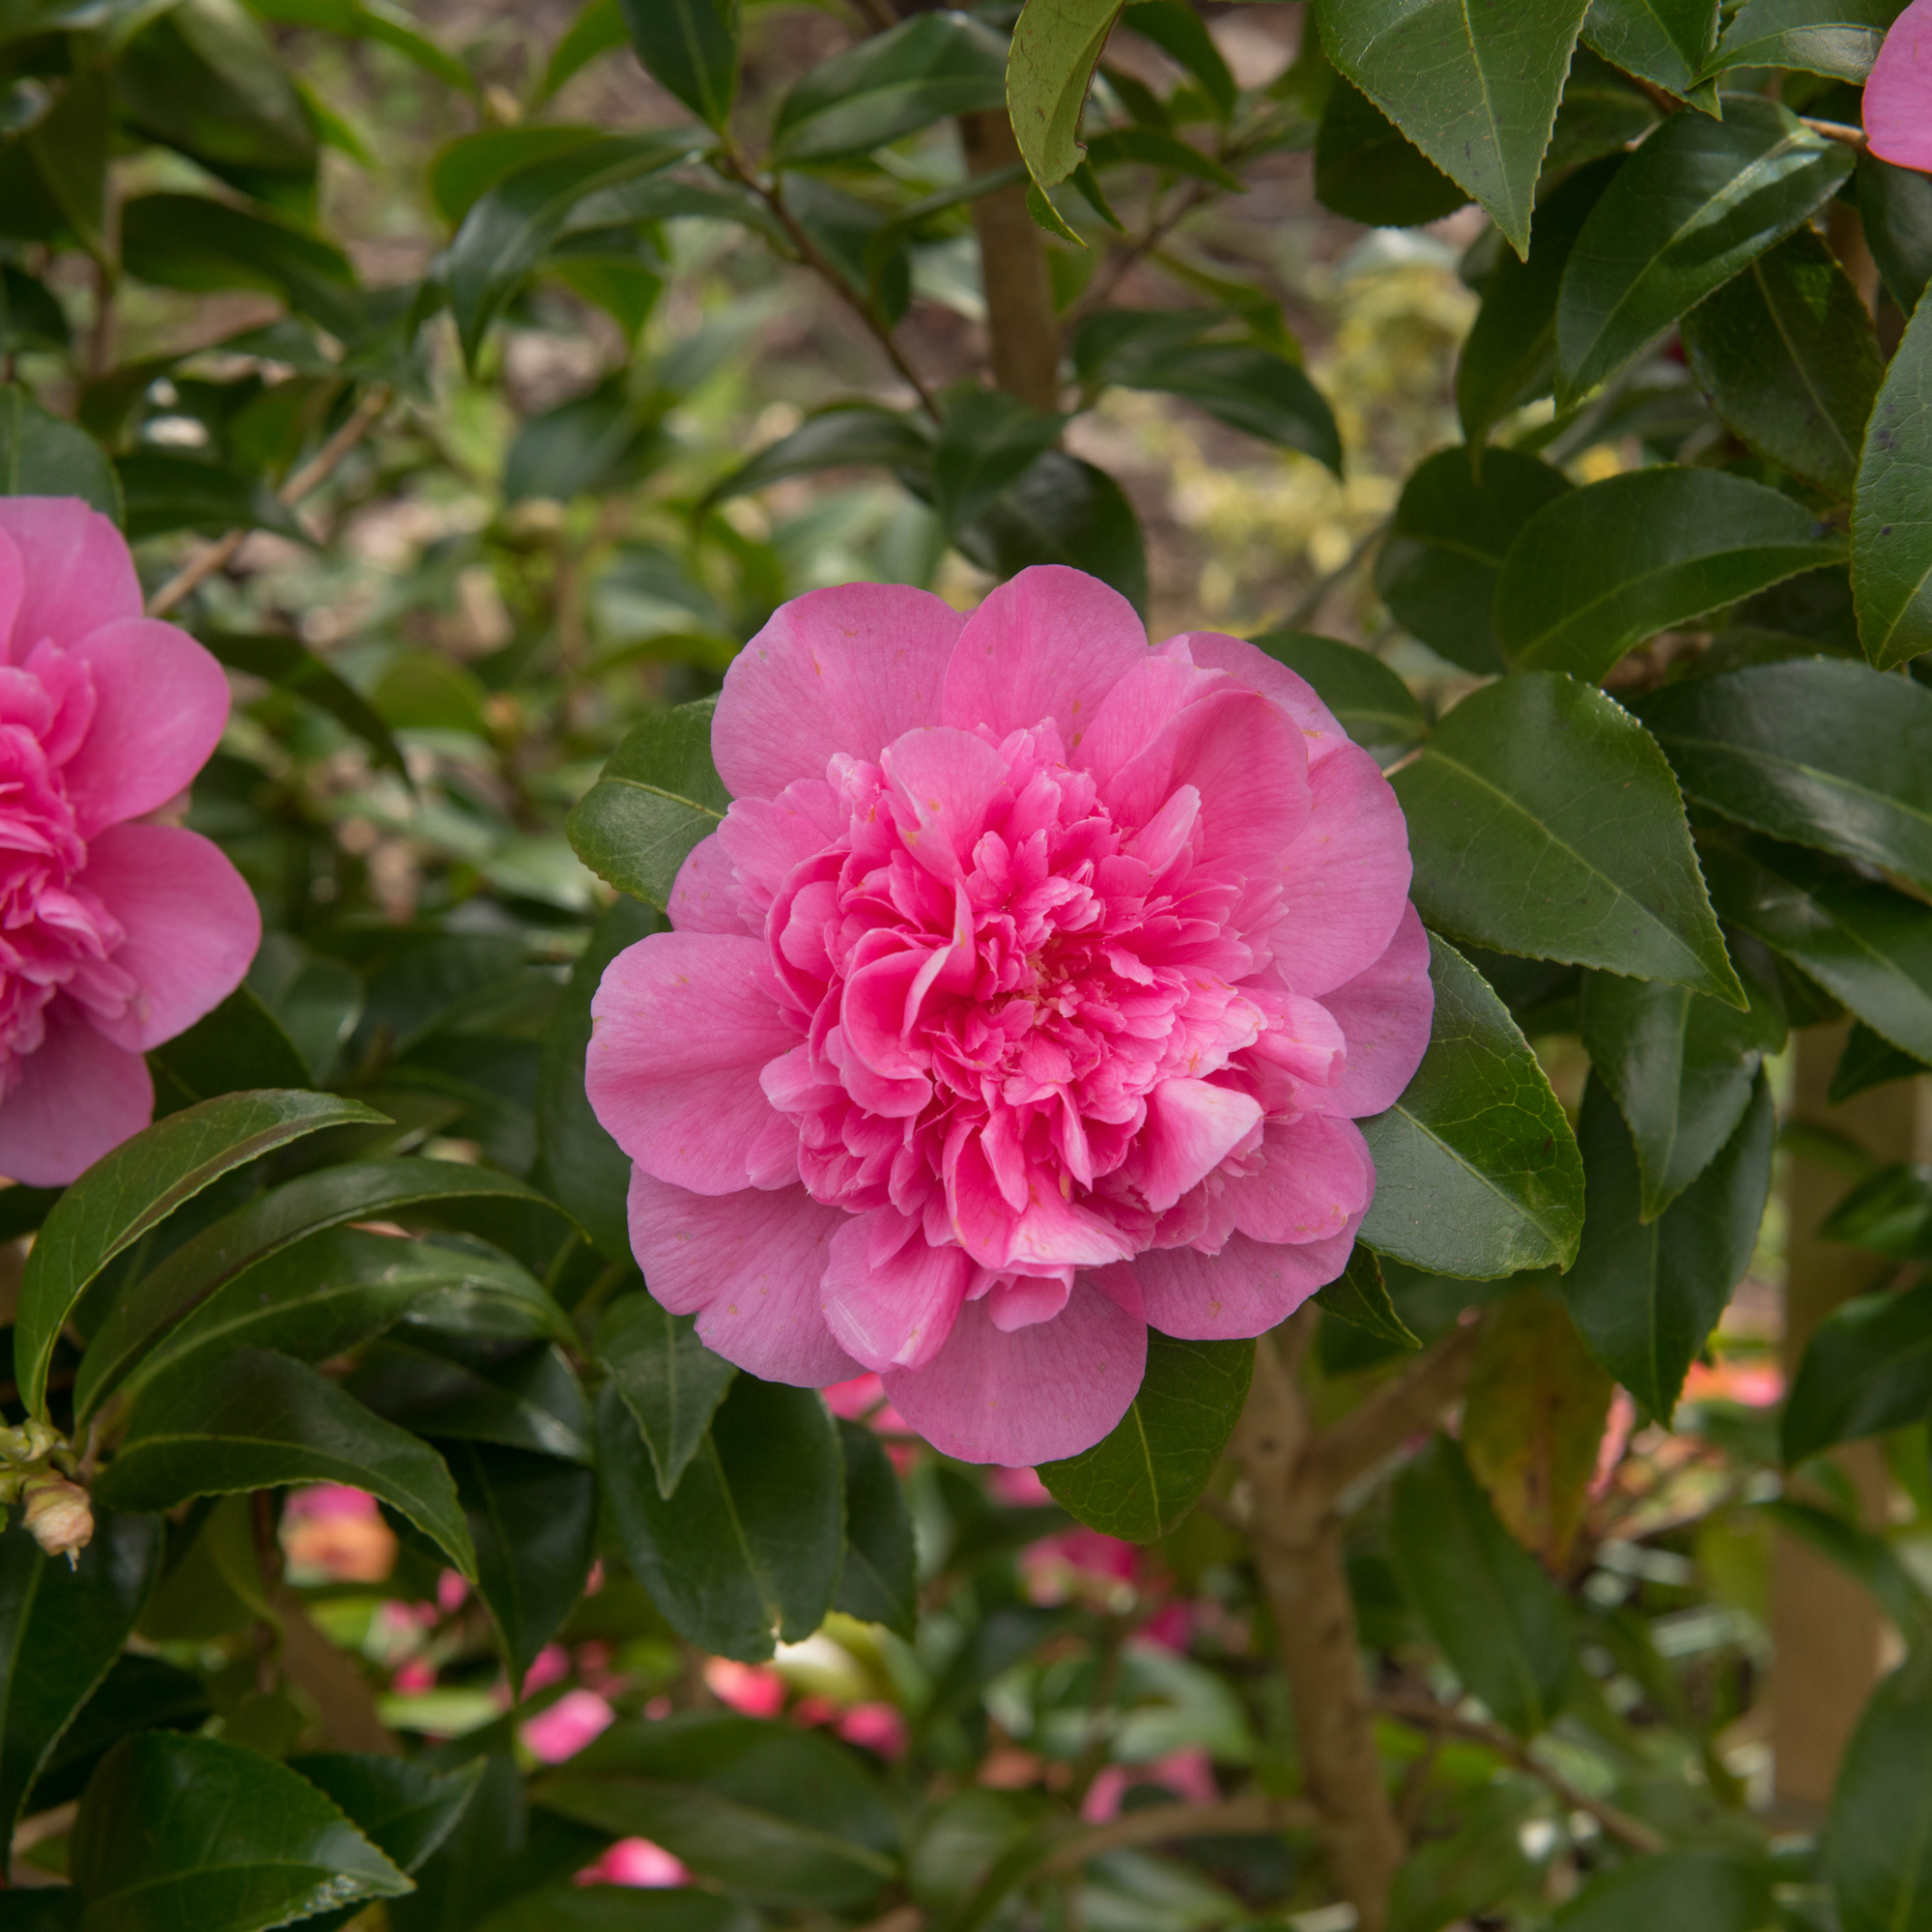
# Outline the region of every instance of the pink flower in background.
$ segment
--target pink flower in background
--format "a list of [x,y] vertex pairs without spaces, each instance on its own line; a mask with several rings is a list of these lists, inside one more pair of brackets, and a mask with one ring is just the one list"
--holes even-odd
[[1149,1325],[1181,1338],[1248,1337],[1271,1327],[1344,1267],[1376,1179],[1356,1120],[1391,1105],[1422,1057],[1433,1007],[1425,935],[1409,903],[1407,833],[1390,786],[1304,682],[1247,642],[1198,632],[1151,649],[1129,604],[1078,571],[1040,567],[1000,587],[970,619],[918,589],[858,583],[785,605],[730,667],[715,717],[713,755],[734,805],[685,864],[670,899],[673,931],[646,938],[611,963],[596,998],[586,1086],[599,1118],[632,1158],[631,1238],[653,1293],[720,1353],[766,1378],[820,1387],[872,1370],[904,1421],[949,1455],[1021,1465],[1075,1454],[1110,1431],[1140,1385]]
[[579,1873],[576,1881],[580,1886],[610,1885],[637,1888],[666,1888],[686,1885],[693,1874],[674,1856],[649,1840],[635,1837],[619,1840],[610,1847],[597,1863]]
[[586,1689],[574,1689],[520,1728],[523,1742],[534,1756],[543,1763],[559,1763],[575,1755],[614,1721],[614,1712],[605,1698]]
[[1864,88],[1862,115],[1871,153],[1883,160],[1911,169],[1932,172],[1932,0],[1913,0],[1891,24]]
[[1119,1815],[1125,1793],[1137,1784],[1162,1785],[1178,1798],[1196,1804],[1213,1804],[1220,1796],[1207,1751],[1192,1746],[1157,1760],[1136,1765],[1108,1764],[1097,1774],[1081,1805],[1081,1816],[1089,1823],[1103,1823]]
[[210,840],[178,826],[142,822],[183,793],[217,745],[231,702],[225,675],[213,656],[177,627],[143,617],[141,591],[127,545],[110,521],[74,498],[0,497],[0,1175],[32,1185],[63,1185],[152,1121],[154,1094],[143,1054],[197,1021],[238,986],[260,941],[259,908],[239,872]]
[[782,1710],[786,1695],[785,1680],[769,1666],[744,1664],[724,1658],[710,1658],[702,1668],[705,1685],[724,1704],[743,1715],[763,1719],[774,1718]]
[[908,1741],[906,1725],[902,1714],[894,1706],[880,1700],[855,1705],[837,1723],[838,1735],[847,1743],[864,1747],[888,1760],[895,1760],[905,1752]]

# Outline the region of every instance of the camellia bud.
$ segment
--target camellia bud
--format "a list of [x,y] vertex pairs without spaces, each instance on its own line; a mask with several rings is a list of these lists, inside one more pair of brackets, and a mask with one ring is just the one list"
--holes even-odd
[[65,1554],[71,1565],[77,1566],[78,1552],[90,1543],[95,1528],[88,1492],[79,1485],[50,1471],[30,1476],[24,1487],[25,1524],[44,1552],[50,1555]]

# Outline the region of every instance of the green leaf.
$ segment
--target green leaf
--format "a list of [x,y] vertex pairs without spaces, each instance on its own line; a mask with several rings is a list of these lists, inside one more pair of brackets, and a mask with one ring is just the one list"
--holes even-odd
[[1786,1028],[1770,998],[1747,983],[1754,1000],[1748,1013],[1679,986],[1594,972],[1585,976],[1580,1002],[1581,1034],[1595,1072],[1606,1085],[1632,1133],[1640,1179],[1640,1221],[1651,1222],[1703,1171],[1731,1138],[1750,1102],[1764,1056],[1781,1049]]
[[845,1547],[834,1607],[862,1620],[880,1624],[910,1643],[915,1639],[917,1620],[917,1553],[912,1521],[891,1459],[877,1435],[864,1424],[839,1419],[838,1429],[844,1463]]
[[1552,1921],[1551,1932],[1626,1932],[1640,1926],[1651,1932],[1765,1932],[1778,1921],[1769,1864],[1727,1849],[1693,1848],[1666,1851],[1636,1858],[1596,1878],[1565,1905]]
[[539,1778],[531,1792],[535,1804],[616,1835],[641,1835],[664,1847],[692,1868],[754,1902],[855,1912],[867,1903],[895,1870],[897,1835],[892,1813],[851,1754],[815,1733],[781,1723],[709,1713],[689,1713],[657,1721],[623,1721],[613,1725],[565,1766]]
[[1870,1592],[1900,1633],[1922,1634],[1932,1605],[1884,1535],[1865,1529],[1830,1509],[1784,1496],[1755,1506],[1764,1519],[1804,1542]]
[[584,865],[614,887],[665,909],[681,865],[694,847],[718,828],[730,802],[713,764],[710,746],[715,698],[704,698],[646,717],[625,736],[605,765],[598,781],[572,810],[565,826],[572,845]]
[[119,524],[124,514],[119,479],[105,452],[83,431],[44,411],[14,384],[0,384],[0,495],[74,496]]
[[1464,446],[1437,451],[1417,468],[1405,486],[1376,566],[1376,586],[1398,622],[1450,662],[1482,674],[1506,668],[1491,618],[1497,576],[1518,533],[1539,509],[1573,491],[1569,479],[1548,464],[1503,448],[1479,453]]
[[1932,1655],[1921,1646],[1900,1668],[1883,1681],[1872,1694],[1840,1762],[1823,1849],[1823,1864],[1843,1932],[1922,1932],[1932,1921],[1932,1868],[1925,1857],[1928,1831],[1932,1831]]
[[755,1932],[759,1921],[737,1900],[694,1888],[657,1888],[640,1889],[606,1885],[587,1887],[572,1884],[526,1893],[477,1922],[476,1932]]
[[1717,105],[1710,90],[1699,83],[1719,28],[1719,10],[1712,0],[1594,0],[1581,30],[1584,43],[1612,64],[1707,110]]
[[108,238],[107,173],[115,107],[106,71],[77,64],[50,107],[24,134],[24,144],[54,199],[82,247],[99,261],[111,264],[112,246]]
[[1889,669],[1932,647],[1932,510],[1928,510],[1924,480],[1932,456],[1932,306],[1920,301],[1889,364],[1867,428],[1859,472],[1853,524],[1852,577],[1860,635],[1868,659],[1879,670]]
[[1747,0],[1730,20],[1708,66],[1712,73],[1738,67],[1795,69],[1862,85],[1902,0]]
[[451,1833],[472,1798],[484,1768],[480,1758],[446,1774],[422,1763],[358,1752],[330,1751],[300,1754],[287,1763],[332,1801],[384,1855],[407,1874],[415,1872]]
[[1140,1390],[1120,1424],[1105,1438],[1077,1456],[1041,1465],[1038,1474],[1057,1502],[1088,1526],[1130,1542],[1151,1543],[1175,1528],[1191,1511],[1211,1479],[1244,1406],[1253,1370],[1253,1341],[1186,1341],[1150,1331],[1146,1371]]
[[60,301],[45,285],[9,265],[0,268],[0,348],[15,354],[39,351],[65,353],[71,346],[71,330]]
[[1532,1737],[1548,1725],[1563,1702],[1569,1675],[1571,1633],[1568,1604],[1532,1556],[1510,1535],[1471,1474],[1459,1444],[1439,1434],[1395,1481],[1391,1522],[1396,1558],[1408,1595],[1464,1688],[1482,1700],[1500,1722],[1522,1737]]
[[1323,48],[1335,67],[1378,106],[1426,156],[1480,202],[1520,255],[1528,249],[1535,188],[1588,0],[1543,0],[1533,8],[1491,0],[1322,0],[1319,14]]
[[1854,1022],[1833,1073],[1827,1095],[1827,1105],[1837,1106],[1861,1093],[1900,1079],[1914,1077],[1927,1070],[1925,1064],[1897,1050],[1861,1022]]
[[1339,430],[1327,402],[1295,362],[1252,343],[1198,341],[1169,344],[1144,361],[1120,366],[1110,378],[1120,385],[1175,395],[1197,406],[1235,429],[1313,457],[1339,476],[1343,461]]
[[945,396],[943,419],[933,454],[934,501],[945,528],[950,535],[974,523],[1057,440],[1065,419],[1055,413],[1038,411],[1006,391],[964,383]]
[[1782,955],[1894,1046],[1916,1058],[1932,1061],[1932,908],[1885,885],[1865,880],[1795,846],[1713,831],[1700,834],[1700,849],[1716,901],[1726,921],[1752,934]]
[[1859,156],[1857,174],[1859,210],[1864,234],[1887,290],[1904,314],[1913,314],[1932,273],[1932,178],[1919,171],[1888,164],[1867,153]]
[[[1589,164],[1606,158],[1621,158],[1646,138],[1662,117],[1655,90],[1643,91],[1628,75],[1579,45],[1574,60],[1543,169],[1542,192]],[[1706,111],[1716,111],[1716,86],[1699,89],[1696,104]],[[1501,249],[1491,251],[1500,259]]]
[[1665,980],[1745,1006],[1700,876],[1677,786],[1663,754],[1638,723],[1605,694],[1569,677],[1530,671],[1473,693],[1441,720],[1418,757],[1392,779],[1408,822],[1415,870],[1412,896],[1426,923],[1457,938],[1508,952],[1595,966],[1637,978]]
[[376,764],[391,769],[407,781],[407,768],[388,726],[361,694],[292,636],[201,632],[201,639],[224,666],[267,681],[331,717],[374,753]]
[[944,12],[919,14],[813,67],[792,86],[781,103],[773,129],[770,161],[779,168],[816,163],[865,153],[923,128],[948,116],[999,108],[1005,101],[1007,47],[999,35],[965,13]]
[[1493,1278],[1532,1267],[1567,1264],[1575,1254],[1583,1217],[1583,1169],[1567,1119],[1526,1040],[1488,983],[1452,947],[1431,934],[1431,972],[1435,997],[1431,1044],[1414,1077],[1396,1106],[1361,1124],[1377,1168],[1378,1185],[1358,1236],[1364,1245],[1428,1271],[1466,1278]]
[[797,430],[761,450],[713,487],[704,499],[707,505],[761,489],[786,478],[833,468],[885,466],[928,469],[933,460],[929,435],[915,418],[869,404],[839,404],[809,417]]
[[1085,156],[1079,138],[1082,112],[1095,68],[1122,7],[1122,0],[1028,0],[1013,32],[1007,72],[1008,101],[1015,138],[1035,184],[1043,189],[1067,179]]
[[475,1554],[449,1472],[439,1456],[417,1437],[385,1422],[305,1365],[270,1351],[242,1349],[217,1360],[185,1364],[184,1373],[150,1386],[137,1406],[118,1455],[95,1485],[95,1495],[109,1507],[165,1511],[193,1497],[315,1482],[344,1483],[375,1493],[435,1541],[468,1578],[475,1579]]
[[1129,165],[1146,165],[1163,174],[1196,180],[1231,193],[1242,192],[1243,183],[1219,162],[1175,135],[1156,128],[1135,126],[1110,128],[1093,135],[1087,143],[1088,166],[1096,171]]
[[1692,310],[1683,321],[1682,338],[1693,373],[1719,416],[1755,452],[1843,500],[1851,499],[1866,423],[1885,370],[1867,305],[1820,237],[1807,227],[1798,231]]
[[649,1452],[631,1413],[612,1383],[600,1390],[597,1406],[598,1454],[610,1507],[630,1566],[674,1629],[708,1651],[749,1662],[768,1659],[777,1640],[797,1642],[816,1630],[836,1593],[843,1537],[843,1464],[832,1421],[815,1393],[738,1377],[714,1417],[707,1436],[668,1500],[661,1497]]
[[960,533],[956,544],[969,560],[1004,579],[1034,564],[1058,563],[1080,569],[1110,584],[1143,611],[1148,600],[1148,566],[1139,522],[1121,485],[1099,468],[1057,450],[1049,450],[973,526]]
[[0,1535],[0,1825],[10,1835],[36,1781],[83,1706],[106,1678],[142,1611],[159,1569],[162,1525],[152,1518],[108,1516],[97,1520],[93,1537],[73,1565],[45,1553],[17,1520]]
[[712,127],[723,128],[729,115],[738,84],[739,0],[619,0],[634,47],[646,71],[683,104]]
[[627,43],[628,31],[618,0],[589,0],[552,50],[534,104],[540,105],[552,99],[567,81],[599,56]]
[[1761,1070],[1743,1119],[1720,1151],[1654,1221],[1643,1222],[1640,1175],[1631,1135],[1605,1084],[1593,1080],[1585,1094],[1578,1131],[1589,1187],[1581,1249],[1563,1285],[1573,1317],[1598,1359],[1659,1421],[1668,1422],[1688,1370],[1748,1266],[1769,1193],[1776,1106]]
[[1932,1281],[1923,1281],[1906,1293],[1860,1295],[1835,1307],[1814,1332],[1802,1358],[1781,1420],[1782,1454],[1786,1463],[1794,1466],[1836,1445],[1909,1425],[1923,1417],[1932,1402]]
[[[441,220],[456,227],[482,194],[520,166],[588,144],[600,136],[596,127],[539,122],[489,127],[442,145],[431,159],[427,173],[429,200]],[[623,43],[625,36],[615,0],[604,0],[616,30],[615,45]]]
[[355,1101],[309,1092],[270,1092],[225,1095],[184,1110],[136,1135],[99,1161],[66,1191],[43,1224],[23,1274],[14,1341],[16,1376],[22,1399],[33,1412],[44,1413],[44,1382],[58,1334],[88,1286],[110,1261],[221,1176],[310,1132],[350,1122],[384,1122],[385,1117]]
[[311,1069],[276,1018],[245,982],[186,1031],[150,1052],[150,1069],[159,1076],[156,1091],[163,1114],[202,1100],[247,1090],[273,1088],[292,1090],[305,1087],[311,1079]]
[[1221,119],[1228,119],[1236,108],[1238,92],[1236,82],[1200,15],[1179,0],[1127,0],[1132,11],[1123,15],[1122,25],[1158,46],[1194,78]]
[[643,1437],[651,1459],[660,1497],[669,1500],[689,1464],[702,1445],[714,1415],[737,1374],[735,1367],[704,1347],[696,1334],[695,1316],[673,1316],[647,1293],[631,1293],[609,1304],[599,1323],[594,1354],[611,1378]]
[[1551,500],[1522,526],[1497,577],[1492,614],[1496,638],[1513,669],[1563,670],[1591,682],[1600,681],[1629,651],[1659,634],[1799,574],[1842,561],[1844,541],[1806,508],[1764,485],[1715,470],[1661,466],[1612,476]]
[[[1892,1164],[1868,1173],[1827,1218],[1820,1231],[1825,1238],[1897,1258],[1924,1262],[1932,1259],[1932,1170],[1917,1164]],[[1853,1172],[1863,1172],[1864,1156],[1860,1154],[1861,1167]]]
[[1882,675],[1858,663],[1820,657],[1796,659],[1670,685],[1639,701],[1635,712],[1662,746],[1688,797],[1757,830],[1897,873],[1932,889],[1932,692],[1909,679]]
[[587,495],[609,496],[644,478],[660,462],[668,446],[654,409],[634,401],[628,378],[620,371],[589,390],[526,421],[511,443],[503,467],[502,493],[506,505],[539,497],[565,504]]
[[1420,706],[1400,676],[1363,647],[1309,633],[1283,630],[1260,634],[1250,639],[1257,647],[1308,681],[1352,741],[1378,753],[1405,753],[1427,735],[1428,724]]
[[567,1357],[554,1344],[537,1343],[503,1356],[489,1342],[479,1346],[464,1336],[426,1330],[411,1335],[393,1335],[370,1348],[347,1383],[348,1390],[376,1412],[428,1438],[490,1442],[586,1465],[591,1460],[589,1406]]
[[1410,1851],[1396,1871],[1390,1893],[1388,1923],[1392,1932],[1439,1932],[1453,1921],[1477,1918],[1484,1909],[1513,1895],[1535,1895],[1540,1868],[1523,1851],[1524,1829],[1537,1809],[1536,1796],[1525,1782],[1497,1780],[1460,1791],[1447,1834],[1431,1837]]
[[1381,1340],[1408,1349],[1421,1348],[1422,1342],[1404,1321],[1389,1293],[1376,1253],[1358,1241],[1342,1275],[1317,1292],[1314,1299],[1326,1316],[1332,1316]]
[[1780,104],[1756,96],[1724,96],[1722,121],[1692,113],[1670,116],[1623,166],[1584,222],[1563,273],[1557,314],[1558,405],[1564,408],[1619,371],[1670,325],[1805,221],[1847,180],[1854,160],[1849,149],[1812,131]]
[[196,456],[157,450],[139,450],[116,460],[116,468],[125,506],[124,524],[130,542],[184,529],[217,538],[231,528],[265,529],[297,542],[307,542],[307,532],[263,477],[248,475]]
[[316,1787],[270,1757],[216,1739],[150,1731],[126,1740],[108,1754],[91,1780],[73,1830],[70,1862],[85,1907],[84,1924],[110,1932],[261,1932],[342,1904],[396,1896],[411,1889],[410,1881]]
[[[683,129],[600,137],[524,163],[491,185],[468,211],[446,253],[445,270],[465,356],[473,367],[488,327],[554,242],[576,206],[595,192],[669,169],[703,150],[708,141],[698,130]],[[675,24],[679,18],[714,13],[709,0],[639,0],[630,16],[635,40],[640,16],[655,16],[660,30]]]
[[1318,130],[1315,153],[1315,194],[1323,207],[1347,218],[1373,227],[1415,227],[1436,221],[1465,205],[1470,197],[1459,183],[1443,173],[1365,96],[1339,76],[1332,82]]

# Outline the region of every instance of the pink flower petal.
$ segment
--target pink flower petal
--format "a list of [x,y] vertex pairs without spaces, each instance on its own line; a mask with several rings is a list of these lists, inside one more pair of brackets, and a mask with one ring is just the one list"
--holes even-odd
[[1264,1136],[1258,1172],[1226,1180],[1226,1193],[1238,1233],[1265,1244],[1305,1244],[1334,1237],[1359,1221],[1373,1192],[1376,1173],[1363,1137],[1352,1122],[1311,1115],[1291,1122],[1270,1122]]
[[773,798],[735,798],[716,838],[759,914],[757,929],[762,930],[762,916],[795,866],[823,849],[844,830],[850,814],[822,777],[797,780]]
[[733,661],[726,673],[713,724],[713,753],[720,776],[734,798],[775,797],[794,780],[822,778],[834,753],[874,761],[886,744],[913,726],[939,722],[942,682],[964,619],[928,592],[899,585],[851,584],[806,594],[781,607]]
[[111,521],[76,498],[0,497],[0,532],[13,540],[30,570],[5,640],[7,662],[19,665],[43,639],[69,647],[104,624],[140,617],[143,599],[128,545]]
[[1090,724],[1109,691],[1149,655],[1145,627],[1127,600],[1094,577],[1061,566],[1035,566],[996,588],[964,625],[945,679],[941,722],[967,731],[985,724],[996,737],[1053,719],[1069,748]]
[[88,667],[94,682],[97,708],[86,737],[65,767],[66,783],[81,835],[157,810],[188,786],[215,748],[229,714],[230,695],[225,672],[210,652],[173,625],[137,617],[106,624],[71,645],[69,654]]
[[[558,1763],[573,1757],[612,1723],[616,1715],[605,1698],[586,1689],[578,1687],[521,1727],[522,1742],[541,1763]],[[536,1671],[534,1666],[526,1684],[526,1695],[540,1687],[535,1684]]]
[[1866,82],[1862,99],[1862,116],[1871,153],[1882,160],[1910,169],[1932,172],[1932,0],[1913,0],[1891,24]]
[[58,997],[46,1009],[44,1037],[39,1048],[20,1063],[17,1082],[0,1101],[0,1175],[26,1185],[45,1187],[68,1184],[98,1160],[151,1122],[154,1101],[152,1083],[142,1056],[108,1041],[69,999]]
[[687,856],[675,877],[667,909],[672,927],[681,931],[734,936],[756,935],[763,930],[762,915],[753,911],[718,833],[703,838]]
[[1311,771],[1337,748],[1352,742],[1308,682],[1247,641],[1218,633],[1190,633],[1167,641],[1162,650],[1184,645],[1195,664],[1221,669],[1244,687],[1262,693],[1285,712],[1302,731]]
[[776,1118],[758,1079],[763,1065],[797,1044],[798,1034],[782,1017],[766,947],[753,938],[676,932],[652,935],[622,952],[606,971],[592,1004],[593,1033],[586,1059],[586,1093],[599,1121],[638,1165],[658,1179],[704,1194],[732,1195],[752,1180],[759,1139]]
[[1148,1119],[1134,1178],[1153,1213],[1163,1213],[1214,1170],[1262,1120],[1262,1107],[1251,1095],[1200,1079],[1179,1078],[1166,1081],[1148,1095]]
[[1191,1248],[1159,1249],[1138,1256],[1133,1264],[1151,1326],[1179,1339],[1238,1339],[1260,1335],[1281,1322],[1318,1290],[1342,1273],[1353,1249],[1353,1224],[1333,1237],[1298,1245],[1267,1245],[1236,1233],[1218,1255],[1208,1256]]
[[924,1370],[886,1372],[885,1388],[905,1421],[943,1453],[968,1462],[1025,1466],[1070,1456],[1103,1438],[1122,1417],[1137,1391],[1146,1366],[1146,1327],[1124,1267],[1078,1277],[1066,1307],[1056,1320],[1005,1333],[995,1327],[985,1299],[965,1304],[945,1348]]
[[1412,905],[1405,901],[1395,936],[1377,963],[1324,996],[1321,1003],[1340,1025],[1349,1044],[1345,1072],[1325,1099],[1333,1112],[1360,1119],[1378,1113],[1395,1103],[1411,1079],[1429,1044],[1435,1004],[1427,935]]
[[1139,660],[1106,696],[1097,708],[1092,725],[1066,745],[1070,762],[1093,773],[1104,790],[1122,767],[1149,746],[1177,714],[1225,681],[1220,674],[1175,658],[1149,655]]
[[963,1250],[952,1246],[932,1248],[916,1227],[907,1238],[903,1218],[890,1210],[848,1217],[833,1236],[821,1293],[826,1327],[848,1355],[870,1370],[922,1369],[944,1346],[964,1298],[973,1265]]
[[112,825],[93,838],[84,881],[125,929],[126,941],[113,954],[113,964],[131,974],[138,989],[124,1015],[95,1018],[96,1029],[118,1045],[140,1053],[173,1037],[219,1005],[240,984],[260,943],[262,920],[254,895],[227,857],[208,838],[180,827],[129,823]]
[[947,883],[960,876],[984,827],[988,807],[1008,783],[1009,762],[991,745],[961,730],[941,727],[909,731],[887,748],[881,757],[905,845],[923,867]]
[[25,595],[25,566],[18,547],[0,523],[0,664],[12,665],[13,660],[8,648],[15,619]]

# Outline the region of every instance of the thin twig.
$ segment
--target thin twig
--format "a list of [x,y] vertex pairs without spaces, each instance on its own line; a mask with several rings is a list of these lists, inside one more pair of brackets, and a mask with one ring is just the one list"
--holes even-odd
[[1828,139],[1863,151],[1868,147],[1868,137],[1864,128],[1844,124],[1802,115],[1800,119],[1804,127]]
[[1236,1796],[1208,1804],[1180,1803],[1144,1807],[1072,1834],[1056,1846],[1038,1869],[1048,1874],[1066,1870],[1108,1851],[1190,1836],[1247,1835],[1295,1829],[1312,1829],[1316,1822],[1313,1807],[1299,1800],[1273,1796],[1256,1787]]
[[1106,302],[1131,270],[1149,253],[1155,248],[1213,191],[1208,183],[1190,183],[1173,207],[1157,218],[1138,237],[1121,245],[1094,276],[1094,280],[1072,306],[1066,317],[1069,327]]
[[1315,1492],[1331,1503],[1356,1481],[1401,1448],[1411,1435],[1433,1425],[1463,1390],[1475,1350],[1478,1330],[1472,1325],[1456,1329],[1324,1433],[1310,1448],[1305,1478]]
[[[389,404],[390,393],[386,385],[378,385],[364,396],[358,406],[310,461],[299,468],[284,482],[277,494],[281,502],[293,507],[328,477],[351,450],[358,444]],[[250,532],[237,527],[211,543],[155,593],[147,606],[147,615],[157,618],[175,607],[210,577],[224,568]]]

